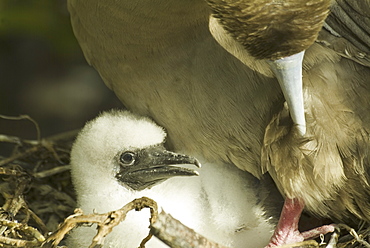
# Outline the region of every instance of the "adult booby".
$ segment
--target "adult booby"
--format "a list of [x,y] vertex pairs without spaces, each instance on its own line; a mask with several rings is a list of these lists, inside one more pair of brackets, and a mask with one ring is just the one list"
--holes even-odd
[[[303,205],[314,214],[344,221],[350,217],[370,221],[369,186],[369,148],[370,111],[369,58],[368,1],[360,2],[355,0],[319,1],[214,1],[218,6],[212,6],[218,22],[209,23],[210,7],[202,0],[182,1],[144,0],[134,1],[80,1],[68,0],[74,31],[89,63],[97,69],[107,85],[111,88],[128,108],[143,115],[149,115],[168,130],[170,142],[175,150],[185,150],[193,154],[202,154],[206,159],[231,163],[259,178],[265,170],[272,175],[280,190],[287,198],[287,208],[293,207],[296,214],[292,219],[297,220]],[[283,5],[285,19],[276,25],[290,31],[299,30],[312,20],[316,24],[305,43],[293,43],[293,53],[306,49],[303,64],[303,92],[306,128],[301,128],[302,112],[294,123],[284,105],[284,99],[274,74],[267,62],[259,59],[275,60],[291,55],[292,51],[281,46],[282,41],[300,40],[306,29],[296,35],[283,33],[277,37],[257,36],[257,42],[243,44],[242,38],[256,35],[248,29],[234,31],[238,25],[229,25],[235,16],[241,21],[250,19],[263,21],[260,27],[267,29],[274,18],[270,18],[268,8]],[[296,223],[290,223],[291,227],[287,229],[288,238],[277,235],[271,245],[303,239],[296,229]],[[259,41],[263,47],[273,46],[277,54],[273,56],[253,54]],[[317,33],[328,12],[328,4],[332,4],[326,30],[321,30],[317,39]],[[298,12],[306,15],[297,19],[294,11],[289,14],[289,3],[298,3]],[[242,8],[250,5],[253,14]],[[290,112],[295,107],[288,101],[288,108]],[[310,4],[317,7],[310,10]],[[235,9],[229,4],[237,4]],[[309,46],[316,38],[317,42]],[[288,234],[294,234],[292,239]]]
[[[157,201],[159,206],[186,225],[190,227],[214,241],[233,247],[245,247],[246,242],[253,247],[261,247],[267,242],[273,231],[273,226],[269,223],[257,201],[253,187],[255,182],[253,177],[235,167],[222,164],[202,164],[199,176],[189,177],[198,174],[191,169],[170,164],[200,164],[197,160],[191,157],[166,151],[163,146],[166,134],[164,130],[149,119],[135,115],[127,111],[119,111],[115,110],[102,114],[94,120],[87,123],[78,136],[73,146],[71,154],[72,179],[77,195],[78,206],[86,213],[98,212],[103,213],[118,209],[134,199],[143,196],[149,197]],[[149,216],[149,211],[142,210],[141,212],[130,212],[125,220],[108,235],[105,241],[106,247],[114,247],[125,248],[138,247],[142,239],[148,234]],[[96,233],[96,228],[91,226],[75,228],[68,240],[70,247],[87,247]],[[168,247],[155,238],[152,238],[146,247]]]

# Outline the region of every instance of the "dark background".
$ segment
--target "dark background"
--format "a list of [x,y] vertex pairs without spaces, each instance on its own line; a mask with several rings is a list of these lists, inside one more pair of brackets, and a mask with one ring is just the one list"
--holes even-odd
[[[65,0],[0,0],[0,115],[17,116],[27,114],[39,123],[42,137],[82,127],[86,121],[96,116],[100,111],[122,106],[111,91],[106,87],[95,70],[87,64],[73,33]],[[4,120],[0,117],[0,134],[13,135],[28,139],[36,139],[36,133],[34,125],[29,121]],[[0,155],[4,155],[5,149],[0,149]]]

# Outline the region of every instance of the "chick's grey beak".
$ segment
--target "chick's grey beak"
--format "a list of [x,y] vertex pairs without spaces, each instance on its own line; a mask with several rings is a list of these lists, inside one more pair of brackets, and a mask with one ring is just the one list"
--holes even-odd
[[198,171],[174,165],[187,164],[192,164],[200,168],[200,162],[195,158],[187,155],[179,154],[165,150],[165,148],[161,146],[157,146],[138,151],[135,163],[129,166],[121,166],[121,171],[115,176],[122,183],[135,190],[142,190],[153,186],[175,176],[195,176],[199,175]]
[[302,63],[304,54],[304,50],[302,52],[280,59],[272,61],[269,61],[270,66],[278,80],[286,101],[288,105],[290,114],[293,121],[296,125],[300,134],[303,135],[306,133],[306,124],[305,119],[303,98],[302,81]]

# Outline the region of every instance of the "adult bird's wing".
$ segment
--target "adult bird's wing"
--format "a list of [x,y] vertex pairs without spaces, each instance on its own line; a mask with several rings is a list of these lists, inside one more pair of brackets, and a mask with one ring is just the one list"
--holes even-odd
[[370,0],[336,0],[332,5],[330,14],[326,20],[325,27],[319,36],[318,40],[322,45],[327,46],[339,53],[340,55],[352,60],[365,66],[370,67]]

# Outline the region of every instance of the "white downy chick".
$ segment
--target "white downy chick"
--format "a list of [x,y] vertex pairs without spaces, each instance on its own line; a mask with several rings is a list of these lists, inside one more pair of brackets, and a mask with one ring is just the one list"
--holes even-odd
[[[200,175],[188,166],[201,165],[195,158],[166,151],[163,145],[165,141],[166,134],[164,130],[148,118],[138,116],[126,111],[113,110],[102,114],[95,119],[87,123],[78,136],[73,146],[71,154],[72,178],[77,195],[77,205],[83,210],[85,214],[94,212],[103,213],[118,209],[134,199],[144,196],[151,198],[156,201],[161,208],[186,225],[209,239],[224,245],[235,247],[262,247],[267,244],[272,233],[273,226],[269,224],[259,205],[253,188],[255,178],[235,167],[224,164],[217,164],[205,163],[199,171]],[[138,212],[131,211],[125,220],[106,237],[104,247],[130,248],[137,247],[148,232],[150,214],[148,208]],[[87,247],[96,233],[96,226],[90,227],[80,227],[72,231],[68,241],[70,247]],[[154,237],[146,244],[147,248],[168,247],[163,243]],[[180,168],[177,164],[183,164]]]

